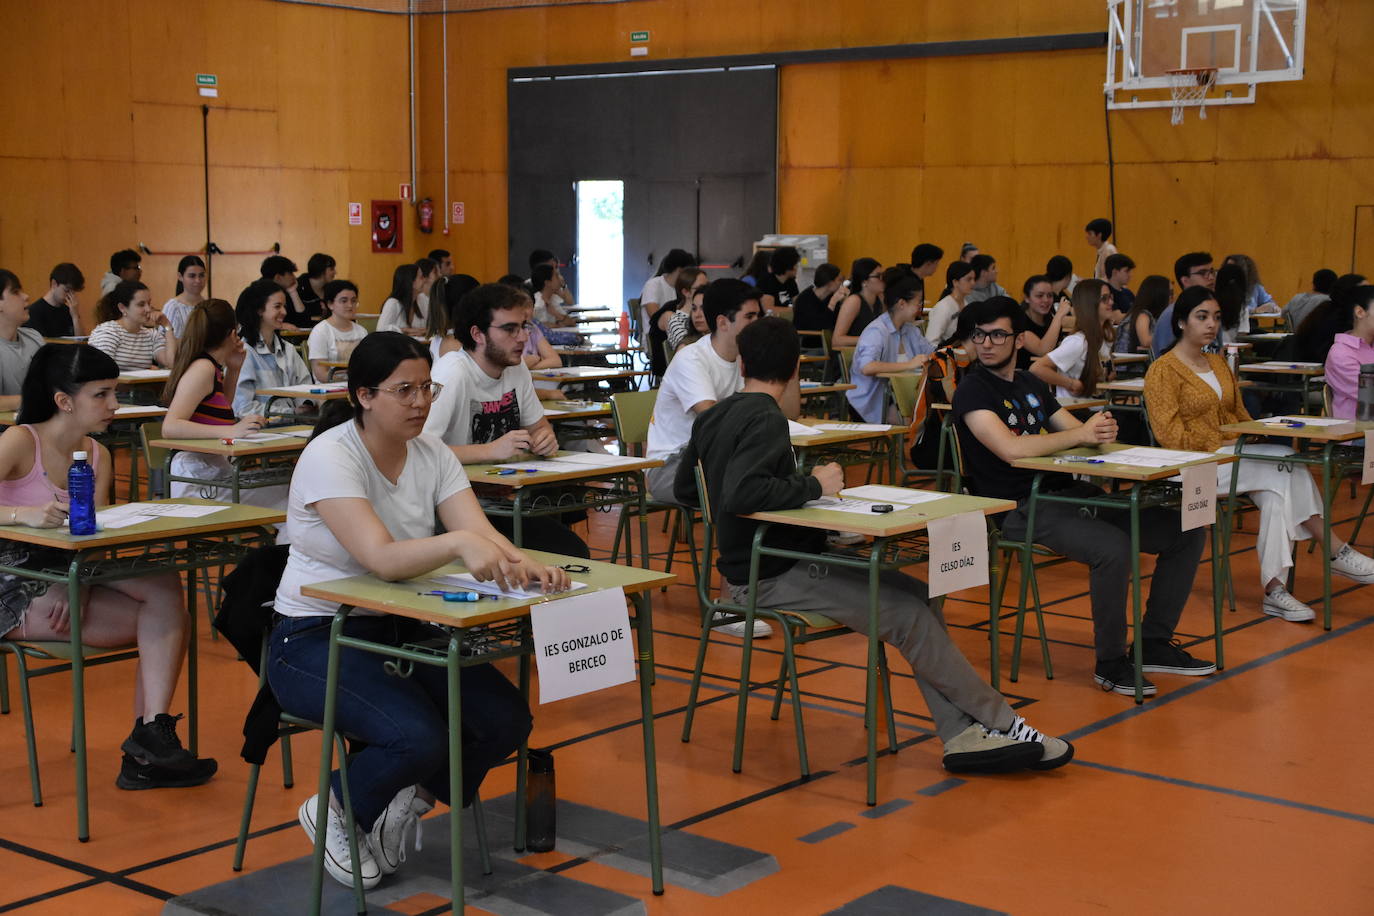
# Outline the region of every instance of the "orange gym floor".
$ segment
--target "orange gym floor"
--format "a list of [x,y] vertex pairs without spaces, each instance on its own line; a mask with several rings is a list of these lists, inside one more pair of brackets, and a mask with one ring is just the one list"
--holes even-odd
[[[729,769],[735,705],[725,690],[738,673],[739,641],[715,636],[707,659],[708,684],[691,743],[681,743],[682,711],[698,634],[696,593],[685,583],[655,596],[659,775],[664,827],[758,851],[776,863],[736,888],[711,894],[670,882],[664,897],[650,896],[648,879],[595,854],[556,852],[521,856],[519,863],[634,898],[647,914],[913,912],[863,906],[893,887],[923,894],[923,913],[1374,913],[1374,781],[1368,777],[1374,739],[1366,717],[1374,642],[1374,590],[1336,579],[1334,629],[1291,623],[1260,615],[1252,516],[1237,537],[1234,572],[1240,609],[1226,614],[1225,671],[1207,680],[1155,675],[1160,695],[1141,706],[1093,685],[1085,569],[1067,564],[1041,573],[1057,677],[1045,680],[1036,644],[1028,642],[1019,684],[1006,681],[1012,619],[1003,619],[1003,691],[1033,725],[1076,742],[1075,762],[1051,773],[954,778],[940,768],[940,749],[905,663],[892,654],[900,753],[880,759],[878,808],[864,806],[863,640],[853,635],[804,647],[802,676],[813,777],[799,781],[790,717],[768,720],[769,690],[760,683],[752,701],[743,773]],[[111,664],[88,672],[92,839],[76,842],[68,680],[60,675],[33,682],[46,805],[31,806],[18,705],[0,723],[0,912],[154,914],[171,898],[238,877],[229,869],[248,768],[237,756],[242,721],[257,686],[253,674],[224,641],[212,641],[201,617],[201,750],[220,759],[220,774],[204,787],[127,793],[114,788],[120,742],[129,730],[133,665]],[[640,819],[645,815],[636,686],[626,686],[537,708],[532,745],[555,748],[558,798]],[[263,770],[244,874],[308,854],[295,810],[314,790],[319,741],[306,734],[295,739],[296,786],[284,790],[276,751]],[[980,671],[988,668],[984,590],[952,596],[945,611],[958,643]],[[1178,635],[1210,658],[1210,578],[1205,562]],[[1304,547],[1300,552],[1296,594],[1317,604],[1321,569]],[[396,913],[443,913],[445,898],[424,891],[389,905]],[[482,795],[492,800],[513,790],[512,765],[492,773]],[[776,671],[777,638],[760,642],[756,678]],[[598,514],[591,522],[593,550],[610,542],[613,518]],[[1357,506],[1343,486],[1336,514],[1346,535]],[[480,894],[469,894],[468,911],[485,912]],[[1367,552],[1374,526],[1359,537]]]

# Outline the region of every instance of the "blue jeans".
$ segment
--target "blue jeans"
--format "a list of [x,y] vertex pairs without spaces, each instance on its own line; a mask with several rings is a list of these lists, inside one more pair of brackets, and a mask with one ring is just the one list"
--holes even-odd
[[[344,647],[340,653],[335,729],[366,746],[349,758],[349,793],[357,824],[368,830],[399,790],[417,784],[449,804],[447,687],[445,668],[418,664],[409,678],[389,674],[382,668],[387,657]],[[517,689],[494,666],[485,664],[461,668],[463,806],[470,803],[487,772],[515,751],[529,734],[532,723],[530,710]],[[270,636],[267,679],[281,707],[289,713],[318,722],[323,720],[331,615],[280,619]],[[443,631],[422,622],[391,616],[358,616],[347,618],[342,632],[349,636],[396,647],[442,635]],[[332,777],[334,796],[342,800],[341,777],[336,769]]]

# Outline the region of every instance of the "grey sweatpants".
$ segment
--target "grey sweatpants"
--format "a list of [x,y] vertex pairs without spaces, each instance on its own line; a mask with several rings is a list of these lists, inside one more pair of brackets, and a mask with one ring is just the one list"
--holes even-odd
[[649,496],[660,502],[677,504],[679,502],[674,493],[675,478],[681,461],[681,449],[666,457],[663,466],[646,470],[645,481]]
[[[929,606],[927,584],[897,571],[880,573],[878,637],[897,648],[913,669],[914,676],[934,720],[939,739],[948,741],[976,721],[991,729],[1007,730],[1013,724],[1016,715],[1001,695],[979,675],[950,638],[942,614]],[[758,606],[820,613],[867,635],[869,595],[867,572],[817,562],[799,562],[780,576],[759,581]],[[734,601],[746,604],[747,586],[729,585]]]

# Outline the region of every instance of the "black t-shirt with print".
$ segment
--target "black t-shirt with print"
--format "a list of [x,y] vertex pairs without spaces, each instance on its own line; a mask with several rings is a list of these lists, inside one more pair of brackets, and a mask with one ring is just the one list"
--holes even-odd
[[795,278],[790,278],[784,283],[779,282],[775,275],[767,274],[758,284],[757,288],[760,294],[770,295],[774,297],[776,306],[781,307],[792,307],[798,295],[798,287]]
[[[1017,370],[1012,381],[1004,380],[990,371],[979,367],[968,372],[956,390],[952,404],[963,458],[964,472],[970,483],[970,491],[980,496],[1021,501],[1027,498],[1036,472],[1012,467],[980,442],[967,427],[966,417],[975,411],[986,410],[993,412],[1007,428],[1019,435],[1036,435],[1053,432],[1048,420],[1061,408],[1049,386],[1030,372]],[[1043,487],[1048,490],[1073,481],[1070,475],[1049,475]]]

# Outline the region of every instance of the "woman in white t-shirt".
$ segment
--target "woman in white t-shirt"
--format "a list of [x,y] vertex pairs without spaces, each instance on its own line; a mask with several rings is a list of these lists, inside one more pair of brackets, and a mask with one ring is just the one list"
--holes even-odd
[[[177,337],[171,330],[165,315],[154,312],[151,306],[151,294],[141,281],[122,281],[98,301],[96,315],[99,322],[90,335],[89,344],[109,354],[123,371],[145,370],[153,366],[171,367],[176,355]],[[148,326],[153,320],[160,326]]]
[[206,299],[203,292],[206,285],[207,275],[204,261],[198,255],[186,255],[179,261],[177,270],[178,278],[175,296],[163,305],[162,312],[167,319],[175,335],[179,338],[184,334],[185,323],[192,309]]
[[930,310],[925,331],[926,338],[937,347],[941,345],[952,335],[957,325],[959,315],[966,304],[967,298],[974,288],[976,273],[967,261],[952,261],[947,267],[946,274],[949,292]]
[[[1077,327],[1057,347],[1031,364],[1030,371],[1048,384],[1056,386],[1056,397],[1093,397],[1098,384],[1115,376],[1111,362],[1111,342],[1115,339],[1114,300],[1111,287],[1103,280],[1089,279],[1078,282],[1071,299]],[[1095,315],[1097,320],[1089,320],[1089,315]]]
[[358,291],[356,285],[346,279],[336,279],[326,284],[322,296],[328,317],[313,327],[307,341],[307,350],[311,372],[314,379],[321,382],[331,380],[331,370],[324,362],[346,362],[359,342],[368,335],[367,330],[355,321],[358,303]]
[[430,282],[416,264],[402,264],[395,269],[390,295],[383,304],[376,328],[379,331],[397,331],[419,336],[424,334],[427,326],[428,289]]
[[[287,513],[294,541],[275,601],[276,623],[269,639],[269,684],[284,710],[319,722],[323,717],[331,619],[338,606],[301,595],[302,585],[368,573],[389,582],[419,577],[453,561],[462,562],[478,580],[562,591],[570,584],[563,569],[538,564],[490,527],[454,454],[438,438],[421,433],[433,399],[440,396],[425,345],[398,333],[369,334],[349,360],[349,402],[332,401],[293,474]],[[449,797],[447,687],[444,669],[421,665],[407,678],[386,674],[381,657],[345,649],[341,652],[336,728],[366,744],[348,763],[349,795],[360,834],[358,871],[364,887],[373,887],[404,860],[403,840],[420,816]],[[519,691],[490,664],[462,668],[463,806],[470,802],[487,771],[517,749],[530,731],[531,714]],[[422,621],[358,610],[343,623],[344,635],[396,646],[446,635]],[[340,800],[342,787],[336,770],[328,806],[325,866],[335,879],[351,887],[353,868]],[[313,841],[319,812],[317,795],[300,805],[299,820]]]

